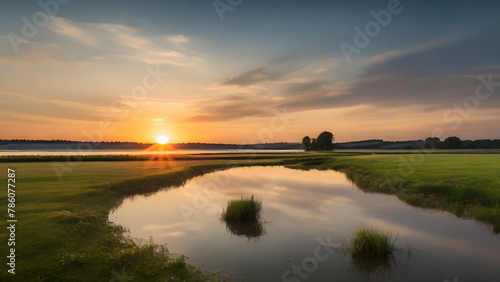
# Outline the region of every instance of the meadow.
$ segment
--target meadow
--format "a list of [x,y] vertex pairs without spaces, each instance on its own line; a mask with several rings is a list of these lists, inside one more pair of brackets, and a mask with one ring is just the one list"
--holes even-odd
[[[0,165],[5,172],[0,177],[0,182],[7,183],[7,168],[14,169],[16,173],[16,276],[4,272],[2,278],[11,281],[111,281],[133,277],[137,280],[164,281],[167,274],[174,281],[217,281],[232,280],[224,273],[210,273],[188,264],[184,258],[171,259],[166,248],[149,241],[139,242],[128,238],[126,230],[107,221],[109,212],[119,206],[124,198],[142,194],[149,194],[168,187],[178,187],[190,178],[213,171],[238,166],[263,165],[278,165],[298,169],[333,169],[346,173],[347,177],[365,191],[392,194],[411,205],[448,211],[460,217],[472,218],[489,226],[494,233],[500,233],[500,154],[486,151],[467,153],[412,154],[412,152],[365,152],[273,154],[242,155],[232,154],[189,156],[174,156],[167,160],[153,160],[139,156],[118,158],[109,156],[87,157],[59,180],[52,169],[51,161],[65,161],[63,157],[0,157]],[[8,255],[5,232],[1,238],[2,246],[0,253],[4,258]],[[7,207],[7,192],[0,195],[0,206]]]

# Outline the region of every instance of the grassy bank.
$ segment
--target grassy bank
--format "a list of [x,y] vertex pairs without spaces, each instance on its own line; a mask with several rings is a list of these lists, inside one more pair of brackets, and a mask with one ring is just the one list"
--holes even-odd
[[[165,277],[173,277],[175,281],[226,281],[224,275],[207,273],[187,264],[184,259],[173,259],[168,256],[166,247],[149,243],[139,244],[128,239],[124,229],[108,222],[108,214],[114,208],[118,207],[125,197],[151,193],[167,187],[175,187],[196,176],[219,169],[223,169],[236,165],[262,165],[276,163],[284,159],[256,159],[248,156],[243,160],[234,161],[230,158],[178,161],[82,162],[71,172],[64,175],[63,181],[59,181],[51,166],[45,162],[19,162],[2,164],[2,172],[10,168],[16,171],[16,254],[16,276],[6,273],[7,268],[5,264],[2,276],[3,280],[12,281],[109,281],[133,277],[137,281],[165,281]],[[0,249],[0,255],[5,258],[8,254],[4,236],[1,240],[6,246]],[[8,202],[5,193],[0,196],[0,205],[6,207]],[[7,183],[7,173],[1,173],[0,183]]]
[[[237,165],[285,165],[298,169],[332,169],[344,171],[351,180],[367,191],[395,194],[401,199],[413,205],[447,210],[459,216],[470,217],[489,224],[499,233],[500,227],[500,154],[448,154],[422,155],[422,160],[411,154],[341,154],[330,154],[236,155],[211,155],[165,161],[150,161],[133,159],[126,161],[82,161],[60,181],[55,174],[50,162],[5,162],[0,164],[3,172],[10,168],[16,170],[16,212],[18,221],[16,227],[16,277],[4,274],[2,278],[17,281],[87,281],[109,281],[117,276],[153,281],[163,279],[167,274],[179,281],[185,279],[192,281],[220,280],[224,278],[208,274],[188,265],[183,259],[174,260],[166,255],[164,247],[148,243],[141,245],[126,239],[123,228],[108,223],[108,214],[128,196],[152,193],[166,187],[174,187],[195,176],[215,170],[229,168],[228,164]],[[5,247],[0,248],[0,255],[5,258],[8,254],[4,236],[0,238]],[[0,206],[7,207],[7,196],[4,192],[0,197]],[[7,183],[6,173],[0,173],[0,183]]]

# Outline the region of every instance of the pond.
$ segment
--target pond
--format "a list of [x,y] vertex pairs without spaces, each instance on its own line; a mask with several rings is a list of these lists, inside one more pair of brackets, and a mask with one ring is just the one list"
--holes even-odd
[[[344,174],[338,172],[313,170],[307,171],[293,170],[282,167],[247,167],[215,172],[188,180],[184,186],[161,191],[153,195],[125,199],[122,205],[110,215],[110,220],[128,228],[132,237],[148,239],[151,235],[156,243],[165,243],[174,257],[184,254],[188,262],[208,271],[223,270],[247,281],[497,281],[500,275],[500,237],[495,235],[484,225],[471,220],[460,219],[449,213],[412,207],[398,200],[395,196],[365,193],[347,180]],[[349,241],[354,231],[362,225],[391,233],[393,238],[398,237],[395,245],[398,249],[389,260],[374,263],[354,260],[350,254],[341,250],[349,247]],[[253,195],[262,201],[262,224],[256,228],[227,226],[220,218],[229,200]]]

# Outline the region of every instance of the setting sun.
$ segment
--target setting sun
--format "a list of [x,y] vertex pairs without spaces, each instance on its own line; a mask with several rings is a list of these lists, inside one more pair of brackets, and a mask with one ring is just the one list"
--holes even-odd
[[160,135],[157,139],[157,142],[160,144],[165,144],[169,142],[169,138],[167,136],[163,135],[161,137]]

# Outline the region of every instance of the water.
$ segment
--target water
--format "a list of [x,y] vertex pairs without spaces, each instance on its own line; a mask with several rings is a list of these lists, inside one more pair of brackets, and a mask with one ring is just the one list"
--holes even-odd
[[[162,191],[148,197],[138,196],[132,199],[126,199],[120,207],[110,215],[110,219],[117,223],[130,228],[131,236],[147,239],[152,235],[156,243],[165,243],[174,256],[186,255],[191,263],[210,271],[223,269],[237,278],[244,278],[250,281],[306,281],[355,281],[455,281],[498,281],[500,274],[500,236],[495,236],[485,225],[469,220],[459,219],[448,213],[421,209],[408,206],[393,196],[364,193],[348,181],[343,174],[332,171],[300,171],[277,167],[250,167],[220,171],[191,179],[183,187]],[[353,260],[350,254],[329,247],[347,248],[351,233],[362,224],[383,231],[392,232],[393,238],[399,234],[396,246],[403,250],[395,252],[391,259],[374,264]],[[219,218],[229,199],[238,198],[242,195],[254,195],[263,201],[263,236],[244,230],[248,236],[233,234]],[[405,250],[411,245],[411,257]]]
[[175,150],[163,151],[147,150],[131,149],[123,150],[119,149],[113,150],[85,150],[79,151],[75,149],[65,150],[59,149],[47,150],[0,150],[0,156],[6,156],[11,155],[15,156],[26,155],[76,155],[141,155],[164,154],[208,154],[231,153],[285,153],[302,152],[305,150],[271,150],[273,149],[265,150],[239,149],[222,149],[198,150],[194,149],[186,150]]

